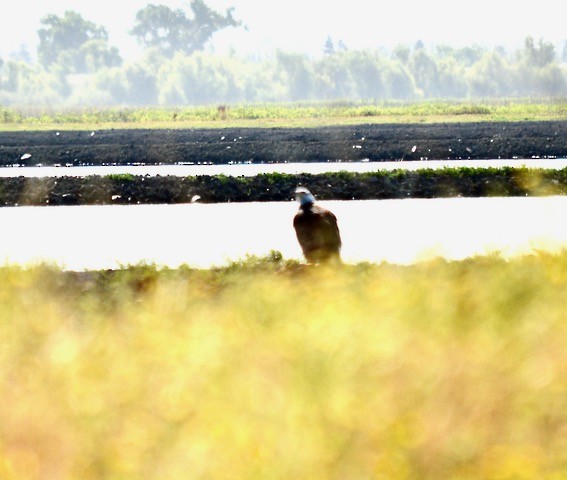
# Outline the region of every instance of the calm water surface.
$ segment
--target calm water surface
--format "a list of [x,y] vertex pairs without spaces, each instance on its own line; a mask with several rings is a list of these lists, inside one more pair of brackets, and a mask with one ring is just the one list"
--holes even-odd
[[539,159],[457,160],[444,161],[438,160],[416,161],[368,162],[327,162],[305,163],[251,164],[219,165],[168,165],[146,166],[120,166],[42,167],[12,167],[0,168],[0,177],[16,177],[20,176],[31,177],[85,176],[96,175],[121,174],[127,173],[135,175],[162,175],[185,176],[208,175],[251,176],[263,173],[270,173],[277,172],[290,174],[307,173],[315,174],[319,173],[345,171],[362,173],[383,170],[405,169],[412,170],[427,168],[436,169],[450,167],[493,167],[500,168],[504,166],[559,169],[567,167],[567,159],[563,158],[555,159]]
[[[286,258],[302,258],[291,223],[297,206],[293,201],[258,203],[53,207],[28,207],[0,208],[0,220],[3,232],[0,238],[0,263],[25,264],[46,260],[74,270],[109,268],[146,261],[173,267],[184,264],[200,267],[223,264],[229,259],[239,259],[247,254],[264,255],[273,249],[281,251]],[[453,259],[499,251],[506,257],[540,250],[555,251],[567,247],[567,197],[543,197],[539,198],[488,198],[418,199],[367,201],[326,201],[320,203],[334,211],[338,218],[344,244],[343,257],[347,262],[367,261],[408,264],[438,256]]]

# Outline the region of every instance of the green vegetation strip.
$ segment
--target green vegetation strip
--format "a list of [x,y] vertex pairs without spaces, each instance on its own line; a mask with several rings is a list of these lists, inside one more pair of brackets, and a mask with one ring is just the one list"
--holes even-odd
[[277,126],[308,127],[334,124],[338,125],[356,123],[394,123],[420,120],[428,122],[473,121],[531,121],[567,119],[567,102],[564,98],[538,102],[514,99],[479,102],[453,101],[394,101],[378,103],[346,102],[294,104],[261,104],[228,106],[222,111],[216,106],[173,108],[154,107],[150,108],[86,108],[78,109],[6,108],[0,107],[0,130],[16,129],[75,128],[137,128],[150,128],[227,127],[244,126],[267,127]]
[[320,200],[355,200],[400,198],[471,197],[496,196],[567,195],[567,168],[556,170],[520,168],[464,168],[426,169],[415,171],[400,170],[365,173],[344,172],[320,174],[263,174],[251,177],[211,176],[194,176],[190,177],[118,175],[82,177],[36,178],[0,178],[0,205],[6,206],[27,205],[81,205],[166,203],[187,203],[197,198],[204,203],[264,201],[284,201],[292,198],[294,189],[299,185],[308,186]]
[[231,477],[243,479],[294,478],[482,479],[564,479],[567,451],[565,447],[565,383],[567,323],[567,257],[565,253],[503,260],[490,256],[455,262],[436,261],[408,267],[388,265],[358,265],[337,270],[292,266],[275,256],[207,271],[186,269],[162,270],[140,266],[115,272],[73,273],[46,267],[0,269],[0,427],[4,446],[0,468],[2,479],[37,478],[40,469],[61,478],[99,479],[108,478],[182,479],[193,474],[213,480]]

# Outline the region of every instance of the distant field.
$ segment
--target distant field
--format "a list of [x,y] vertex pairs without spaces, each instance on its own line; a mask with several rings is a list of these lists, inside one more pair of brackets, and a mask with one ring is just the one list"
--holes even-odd
[[343,102],[311,104],[228,105],[224,110],[218,106],[177,108],[118,108],[50,109],[26,107],[16,108],[0,108],[0,130],[41,129],[59,128],[63,129],[102,128],[196,128],[253,127],[314,127],[363,123],[448,122],[487,121],[521,121],[562,120],[567,119],[567,99],[555,99],[546,101],[495,100],[480,102],[438,101],[410,102],[389,102],[381,104],[367,104]]
[[327,479],[334,478],[407,480],[460,479],[520,479],[557,480],[565,478],[567,459],[566,427],[567,329],[567,254],[534,256],[505,261],[492,257],[455,262],[435,261],[408,267],[362,264],[337,270],[311,269],[281,259],[275,252],[267,259],[251,259],[214,270],[162,270],[141,266],[114,272],[72,274],[48,267],[0,268],[0,478],[5,479],[212,479]]

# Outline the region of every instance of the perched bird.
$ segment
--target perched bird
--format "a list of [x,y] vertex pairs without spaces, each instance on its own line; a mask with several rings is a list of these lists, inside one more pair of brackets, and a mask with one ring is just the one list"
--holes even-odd
[[334,262],[341,263],[340,252],[342,243],[336,217],[332,212],[320,206],[315,204],[315,199],[312,193],[307,189],[303,187],[298,187],[295,191],[295,197],[300,205],[299,209],[294,218],[293,225],[300,245],[307,262],[312,263]]

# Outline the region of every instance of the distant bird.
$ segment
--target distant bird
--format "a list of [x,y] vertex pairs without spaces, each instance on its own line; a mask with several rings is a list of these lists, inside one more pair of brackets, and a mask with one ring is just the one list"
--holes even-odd
[[295,191],[295,197],[300,205],[299,209],[294,218],[293,225],[300,245],[307,262],[314,264],[328,262],[341,263],[340,252],[342,244],[336,216],[330,211],[320,206],[315,204],[315,199],[312,193],[307,189],[303,187],[298,187]]

